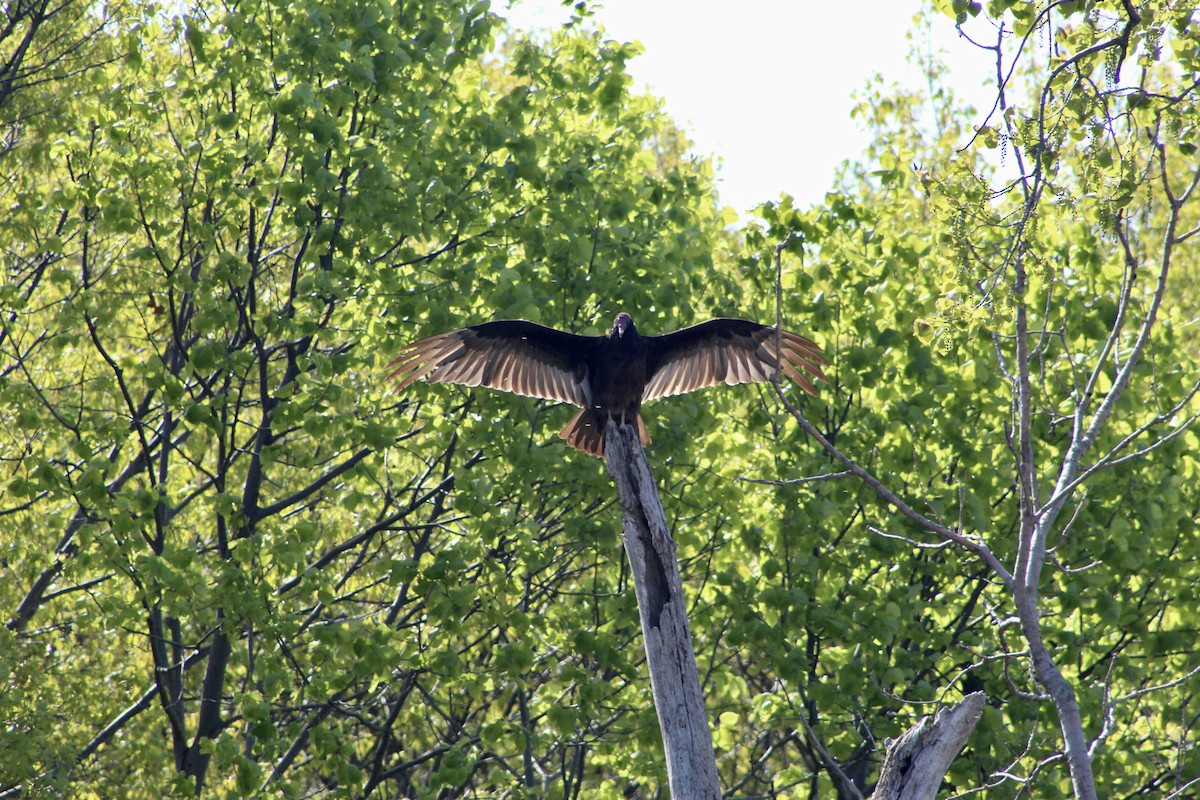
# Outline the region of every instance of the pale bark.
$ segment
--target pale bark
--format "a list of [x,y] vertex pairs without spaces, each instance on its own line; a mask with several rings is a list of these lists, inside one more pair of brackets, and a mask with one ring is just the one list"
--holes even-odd
[[887,752],[872,800],[933,800],[950,765],[960,752],[981,717],[984,701],[984,693],[974,692],[958,703],[940,710],[932,719],[924,717],[900,737],[887,743]]
[[675,545],[668,528],[652,474],[639,439],[631,427],[609,424],[605,444],[607,466],[617,488],[622,510],[625,548],[628,556],[640,614],[652,690],[664,746],[671,797],[677,800],[717,800],[721,795],[708,721],[687,618],[687,606],[676,558]]

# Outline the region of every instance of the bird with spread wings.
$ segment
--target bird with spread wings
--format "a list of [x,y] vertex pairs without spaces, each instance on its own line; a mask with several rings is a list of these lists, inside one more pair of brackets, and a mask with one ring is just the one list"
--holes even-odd
[[644,445],[651,442],[639,409],[643,402],[717,385],[769,381],[778,371],[815,396],[812,379],[826,380],[821,367],[828,364],[817,344],[799,335],[743,319],[717,318],[664,335],[641,336],[628,313],[619,313],[606,336],[580,336],[523,320],[505,320],[482,323],[426,338],[408,345],[392,363],[389,378],[398,380],[397,392],[420,379],[471,386],[483,386],[531,397],[569,403],[581,409],[559,434],[570,446],[603,458],[605,429],[610,419],[635,426]]

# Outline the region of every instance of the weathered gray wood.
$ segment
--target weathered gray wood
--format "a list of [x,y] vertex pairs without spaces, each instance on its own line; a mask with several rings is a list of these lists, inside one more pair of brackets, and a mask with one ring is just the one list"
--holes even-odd
[[983,692],[974,692],[958,703],[941,709],[932,719],[924,717],[897,739],[889,741],[879,780],[871,800],[933,800],[948,768],[959,753],[980,719],[984,703]]
[[631,427],[609,423],[605,436],[606,465],[615,482],[622,508],[625,548],[629,559],[641,619],[652,690],[664,745],[671,796],[676,800],[718,800],[721,796],[708,720],[687,619],[686,601],[677,564],[675,545],[668,529],[653,476],[640,441]]

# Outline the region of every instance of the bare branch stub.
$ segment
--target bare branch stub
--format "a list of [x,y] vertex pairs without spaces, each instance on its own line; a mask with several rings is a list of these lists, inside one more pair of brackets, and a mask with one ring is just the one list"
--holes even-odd
[[942,709],[932,719],[924,717],[897,739],[889,741],[883,766],[872,800],[933,800],[950,765],[962,749],[981,717],[984,703],[984,693],[976,692],[968,695],[960,702]]

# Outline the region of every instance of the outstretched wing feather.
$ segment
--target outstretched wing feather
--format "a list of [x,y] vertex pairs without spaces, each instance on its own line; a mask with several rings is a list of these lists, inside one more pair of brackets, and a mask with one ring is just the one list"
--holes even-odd
[[648,337],[647,373],[649,378],[642,397],[643,401],[689,392],[723,383],[730,385],[751,382],[769,381],[777,369],[812,395],[816,392],[812,379],[826,380],[821,366],[829,364],[817,345],[804,337],[785,331],[777,335],[775,328],[746,320],[719,318],[665,335]]
[[397,381],[396,391],[401,391],[423,377],[432,383],[446,382],[469,386],[480,386],[586,407],[589,401],[586,395],[586,363],[599,338],[578,336],[522,320],[505,320],[477,325],[422,339],[407,346],[389,366],[389,379]]

